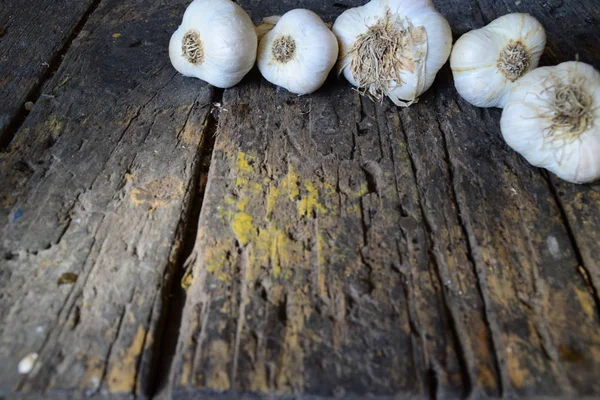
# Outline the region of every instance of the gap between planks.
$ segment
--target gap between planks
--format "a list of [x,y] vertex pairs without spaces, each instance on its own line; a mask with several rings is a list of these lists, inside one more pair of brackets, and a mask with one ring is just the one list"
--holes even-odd
[[162,313],[160,331],[161,340],[157,341],[154,373],[153,386],[146,388],[150,398],[166,399],[170,397],[170,387],[169,383],[172,367],[175,361],[176,347],[179,340],[184,308],[186,301],[186,290],[183,285],[186,273],[195,258],[195,246],[199,223],[212,156],[219,119],[220,108],[224,90],[214,87],[210,104],[211,110],[208,115],[202,141],[198,148],[199,160],[191,182],[192,188],[190,197],[178,229],[177,237],[180,238],[181,243],[175,254],[176,263],[171,270],[171,277],[167,277],[166,301]]
[[586,264],[572,227],[571,223],[560,197],[559,190],[552,181],[549,172],[544,171],[544,177],[548,185],[558,209],[564,226],[566,230],[577,260],[579,265],[583,270],[585,276],[582,276],[583,280],[590,289],[592,293],[598,316],[600,319],[600,282],[596,281],[590,271],[590,266],[586,266]]
[[[62,64],[64,57],[67,53],[75,40],[79,35],[93,13],[99,6],[102,0],[94,0],[71,31],[67,36],[63,44],[57,52],[51,57],[48,68],[41,76],[39,82],[32,87],[26,97],[26,102],[36,103],[42,94],[42,90],[46,83],[52,79]],[[0,152],[5,152],[30,113],[31,112],[22,107],[17,114],[12,117],[5,130],[0,136]]]

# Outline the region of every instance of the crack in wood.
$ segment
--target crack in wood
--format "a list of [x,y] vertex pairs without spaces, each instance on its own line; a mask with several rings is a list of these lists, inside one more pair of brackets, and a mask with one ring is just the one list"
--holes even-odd
[[[169,379],[175,374],[177,360],[175,356],[183,321],[182,320],[186,297],[185,280],[186,274],[191,273],[198,256],[196,246],[199,222],[214,144],[215,135],[219,121],[219,113],[209,112],[203,125],[202,140],[198,147],[198,156],[188,191],[189,197],[184,208],[178,229],[177,241],[181,243],[177,247],[171,257],[175,261],[173,266],[169,269],[169,275],[173,277],[165,284],[166,293],[159,330],[161,339],[156,341],[156,360],[153,362],[155,366],[153,376],[149,381],[155,383],[148,388],[148,393],[152,396],[158,393],[170,391]],[[210,104],[221,104],[224,90],[213,87]],[[182,128],[176,136],[181,137],[195,107],[192,105]],[[204,108],[205,104],[199,107]]]
[[505,367],[506,363],[500,346],[501,340],[501,336],[500,329],[495,319],[494,312],[491,308],[491,301],[486,281],[485,267],[479,265],[474,249],[474,239],[464,215],[461,204],[458,199],[456,185],[454,167],[452,163],[448,147],[447,133],[443,128],[436,112],[435,116],[438,130],[442,139],[442,144],[445,155],[445,160],[449,177],[452,200],[456,207],[458,220],[459,225],[466,240],[467,252],[466,256],[471,262],[476,274],[481,297],[484,305],[485,317],[494,349],[494,358],[496,362],[496,372],[500,378],[499,383],[500,396],[505,396],[511,394],[508,376]]
[[543,175],[553,196],[554,201],[558,208],[563,223],[566,228],[570,242],[574,251],[579,265],[586,273],[588,279],[584,278],[585,283],[589,286],[593,294],[595,306],[598,318],[600,319],[600,280],[597,279],[595,274],[591,272],[585,263],[570,221],[556,187],[547,173],[544,173]]
[[[34,103],[40,98],[42,90],[47,82],[51,80],[63,63],[63,59],[82,30],[91,16],[103,0],[93,0],[92,3],[82,15],[77,23],[65,40],[62,46],[54,55],[49,63],[49,66],[29,92],[26,97],[26,101]],[[24,108],[21,108],[18,113],[13,116],[3,131],[0,131],[0,152],[6,151],[18,131],[25,121],[30,112]]]

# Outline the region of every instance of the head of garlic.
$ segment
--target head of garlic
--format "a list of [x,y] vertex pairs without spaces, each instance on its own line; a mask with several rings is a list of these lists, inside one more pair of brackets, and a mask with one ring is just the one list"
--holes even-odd
[[171,38],[169,48],[169,54],[171,62],[175,69],[185,76],[195,77],[205,81],[216,87],[227,88],[239,83],[244,76],[248,73],[255,63],[257,47],[257,38],[254,25],[246,12],[239,6],[230,0],[194,0],[185,11],[182,22]]
[[447,62],[452,46],[452,35],[450,27],[445,18],[436,11],[431,0],[373,0],[363,6],[347,10],[338,17],[332,28],[340,44],[340,58],[338,69],[349,82],[371,97],[377,99],[387,96],[397,105],[408,106],[432,85],[438,71]]
[[303,9],[295,9],[284,14],[281,18],[272,20],[275,24],[273,28],[261,38],[257,58],[259,71],[269,82],[282,87],[293,93],[301,95],[312,93],[322,86],[337,60],[338,54],[338,44],[334,35],[316,13]]
[[456,88],[459,94],[468,102],[479,107],[504,107],[510,90],[517,80],[531,70],[537,67],[546,43],[546,36],[543,26],[533,17],[527,14],[515,13],[502,16],[481,29],[470,31],[459,38],[453,48],[450,61]]
[[508,145],[521,154],[530,163],[536,166],[545,168],[564,180],[575,183],[591,182],[600,178],[600,73],[589,65],[578,62],[566,62],[557,66],[537,68],[517,81],[511,91],[502,114],[501,123],[502,134]]

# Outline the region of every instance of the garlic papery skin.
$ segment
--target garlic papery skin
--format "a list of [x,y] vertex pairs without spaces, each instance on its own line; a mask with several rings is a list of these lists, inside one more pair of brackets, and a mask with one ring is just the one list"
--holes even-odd
[[529,71],[537,67],[546,43],[546,36],[543,26],[533,17],[527,14],[515,13],[505,15],[495,20],[483,28],[471,31],[460,37],[455,44],[451,54],[450,62],[456,88],[459,94],[468,102],[479,107],[503,107],[506,103],[511,88],[515,82]]
[[332,29],[340,44],[340,58],[337,70],[344,75],[348,81],[362,92],[375,99],[387,96],[398,106],[409,106],[431,86],[438,71],[447,62],[452,46],[452,35],[450,27],[445,18],[437,12],[430,0],[373,0],[363,6],[347,10],[338,17]]
[[303,9],[296,9],[288,12],[279,19],[273,29],[264,35],[260,42],[257,57],[259,70],[265,79],[274,84],[282,87],[293,93],[301,95],[312,93],[322,86],[331,70],[335,64],[338,56],[338,44],[334,35],[317,14],[311,11]]
[[518,152],[531,164],[547,169],[562,179],[574,183],[592,182],[600,178],[600,73],[589,65],[578,62],[566,62],[557,66],[537,68],[518,80],[512,89],[501,117],[501,128],[503,136],[509,146]]
[[257,25],[255,29],[258,39],[259,43],[265,35],[272,30],[279,21],[281,18],[281,16],[269,16],[271,17],[267,17],[263,18],[263,23],[259,25]]
[[175,69],[183,75],[198,78],[220,88],[228,88],[240,82],[254,65],[256,59],[257,45],[257,38],[254,25],[248,15],[240,6],[229,0],[194,0],[185,11],[181,25],[171,37],[169,48],[169,54],[171,62]]

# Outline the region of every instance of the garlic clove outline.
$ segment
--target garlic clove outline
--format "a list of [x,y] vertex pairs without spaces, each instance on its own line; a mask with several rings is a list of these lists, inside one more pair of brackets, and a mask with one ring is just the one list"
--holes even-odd
[[295,9],[286,13],[278,20],[269,20],[277,24],[260,40],[257,59],[258,68],[265,79],[274,84],[284,88],[293,93],[301,95],[312,93],[321,87],[335,64],[338,56],[338,42],[334,35],[317,14],[309,10],[301,9]]
[[450,59],[450,63],[457,92],[468,102],[479,107],[503,107],[506,103],[511,88],[518,79],[537,67],[546,43],[546,35],[543,26],[531,15],[520,13],[515,13],[502,16],[482,28],[468,32],[459,38],[454,45]]
[[230,0],[194,0],[185,11],[181,24],[172,36],[169,45],[169,54],[171,62],[176,70],[186,76],[195,77],[205,81],[216,87],[228,88],[240,82],[245,75],[251,70],[255,62],[258,42],[254,25],[246,12],[238,5]]
[[439,14],[430,0],[373,0],[363,6],[347,10],[337,18],[332,29],[336,35],[340,44],[340,58],[338,66],[338,73],[342,73],[349,82],[374,99],[380,99],[387,95],[397,106],[408,106],[417,100],[420,95],[430,88],[438,72],[448,59],[452,46],[452,34],[449,24],[443,16]]
[[258,39],[259,43],[265,35],[272,30],[282,17],[280,16],[275,15],[275,16],[264,17],[263,19],[263,23],[256,26],[255,29]]
[[600,179],[600,73],[591,66],[580,62],[565,62],[557,66],[537,68],[519,79],[512,89],[501,117],[501,128],[503,136],[508,145],[523,156],[532,165],[547,169],[562,179],[574,183],[586,183]]

